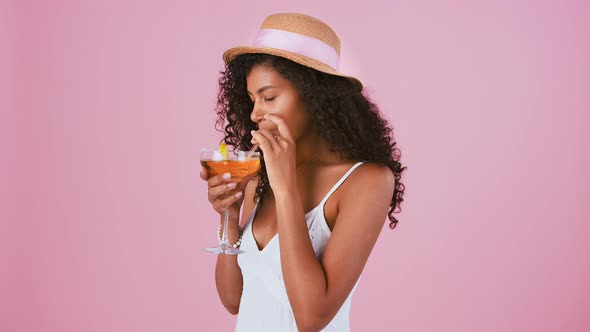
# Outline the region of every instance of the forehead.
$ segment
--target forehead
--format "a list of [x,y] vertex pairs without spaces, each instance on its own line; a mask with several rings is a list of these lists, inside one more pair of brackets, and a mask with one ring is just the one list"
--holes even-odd
[[247,86],[248,90],[254,92],[260,87],[267,85],[272,85],[278,87],[285,87],[289,82],[280,75],[275,69],[270,66],[266,65],[255,65],[248,74],[246,79],[247,81]]

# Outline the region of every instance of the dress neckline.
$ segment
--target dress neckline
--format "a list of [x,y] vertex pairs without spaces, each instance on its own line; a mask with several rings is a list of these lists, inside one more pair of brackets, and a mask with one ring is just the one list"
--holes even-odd
[[[305,214],[305,219],[307,220],[308,215],[315,211],[319,208],[324,206],[328,199],[337,188],[347,179],[351,172],[359,166],[365,162],[361,161],[356,163],[338,180],[324,196],[320,203],[307,212]],[[258,201],[257,201],[250,215],[250,221],[249,219],[250,227],[250,233],[253,241],[258,253],[264,252],[267,247],[278,237],[278,232],[275,233],[262,249],[260,249],[257,241],[254,235],[253,230],[254,219],[255,213],[258,207]],[[325,221],[325,216],[322,216],[324,219]]]

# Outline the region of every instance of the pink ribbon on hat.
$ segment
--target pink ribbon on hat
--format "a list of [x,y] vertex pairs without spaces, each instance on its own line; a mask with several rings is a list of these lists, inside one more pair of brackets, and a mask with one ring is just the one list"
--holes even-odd
[[275,29],[260,29],[252,46],[258,46],[275,48],[306,56],[326,64],[338,71],[340,58],[336,50],[327,44],[320,40],[315,38],[287,31]]

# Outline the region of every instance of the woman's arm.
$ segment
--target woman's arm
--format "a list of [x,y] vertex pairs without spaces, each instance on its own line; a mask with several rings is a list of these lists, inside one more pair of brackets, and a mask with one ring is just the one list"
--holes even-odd
[[[232,315],[236,315],[239,310],[239,305],[241,298],[243,281],[241,271],[237,262],[237,255],[231,255],[219,254],[217,260],[215,272],[216,287],[221,301],[224,306]],[[235,220],[230,220],[228,238],[231,244],[236,242],[238,238],[238,222],[236,216]]]
[[282,187],[287,189],[275,192],[282,270],[286,289],[299,331],[317,331],[326,326],[333,318],[348,296],[361,273],[385,221],[394,189],[394,176],[390,169],[373,164],[366,164],[356,169],[341,186],[343,192],[338,205],[338,214],[335,225],[320,263],[316,257],[310,240],[303,208],[296,184]]
[[[216,286],[221,301],[224,306],[231,314],[236,315],[239,311],[239,307],[241,299],[243,283],[242,273],[237,261],[237,255],[229,255],[221,254],[218,255],[215,273]],[[252,180],[247,185],[244,194],[242,221],[248,217],[254,206],[253,199],[257,182],[256,180]],[[232,244],[238,240],[239,234],[239,219],[237,215],[231,216],[230,214],[228,238]],[[221,221],[223,226],[223,216]]]

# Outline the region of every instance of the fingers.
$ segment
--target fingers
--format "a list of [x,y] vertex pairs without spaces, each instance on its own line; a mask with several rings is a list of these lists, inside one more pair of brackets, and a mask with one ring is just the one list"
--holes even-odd
[[238,201],[240,205],[243,198],[243,192],[247,184],[254,176],[245,177],[242,181],[238,182],[231,181],[231,174],[228,173],[217,175],[207,179],[209,174],[206,168],[203,166],[200,172],[200,177],[208,182],[208,199],[209,201],[217,212],[221,213]]
[[270,133],[268,133],[269,135],[264,134],[265,130],[260,130],[256,131],[251,131],[252,137],[253,137],[252,142],[253,143],[257,143],[260,147],[264,153],[270,153],[276,148],[272,145],[275,144],[274,139]]
[[232,191],[236,188],[237,184],[236,182],[227,182],[229,183],[225,183],[209,188],[208,193],[208,198],[210,202],[213,202],[218,199],[218,196],[226,194],[231,191]]
[[215,176],[208,179],[208,199],[212,204],[216,200],[218,196],[226,192],[235,188],[235,184],[230,186],[228,186],[231,179],[231,173],[225,173]]
[[276,124],[277,124],[279,132],[281,137],[287,139],[292,142],[292,138],[290,130],[285,121],[283,118],[277,115],[272,113],[269,113],[264,116],[265,120],[266,119]]
[[222,174],[215,176],[212,177],[207,180],[208,182],[208,188],[211,188],[227,182],[230,180],[231,180],[231,174],[229,173],[224,173],[226,174]]
[[214,209],[218,211],[223,211],[223,210],[228,208],[242,197],[242,192],[238,192],[226,198],[220,198],[216,200],[215,201],[213,205],[214,205]]
[[273,150],[274,151],[278,149],[280,149],[279,143],[278,142],[274,135],[269,131],[267,130],[259,130],[258,133],[264,136],[271,146]]

